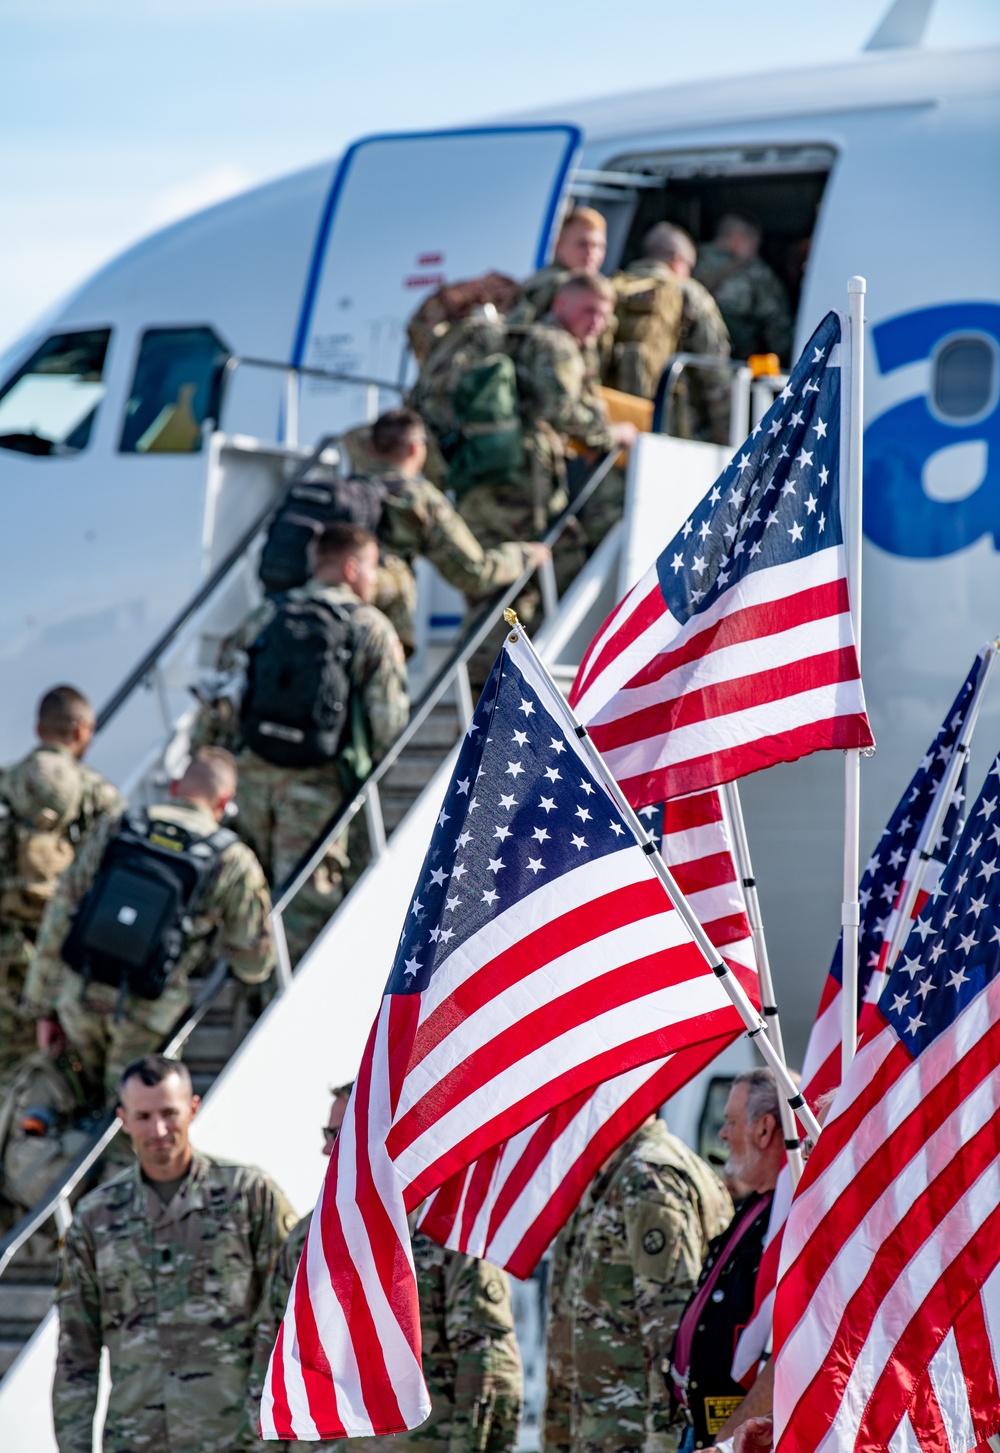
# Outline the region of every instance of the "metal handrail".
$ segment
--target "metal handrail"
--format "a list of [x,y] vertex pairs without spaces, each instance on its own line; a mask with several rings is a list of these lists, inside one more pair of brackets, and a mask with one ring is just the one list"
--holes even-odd
[[298,437],[299,385],[302,378],[315,378],[337,383],[353,384],[366,389],[368,418],[371,422],[378,414],[380,390],[386,390],[402,398],[406,395],[402,382],[394,382],[369,376],[294,364],[246,355],[233,354],[228,357],[219,374],[220,418],[225,405],[225,394],[234,372],[241,367],[259,368],[284,373],[286,382],[285,415],[284,427],[286,444],[296,446]]
[[[69,1197],[114,1139],[122,1124],[113,1112],[109,1112],[89,1143],[82,1148],[72,1162],[48,1188],[41,1199],[12,1229],[0,1242],[0,1278],[4,1274],[12,1259],[51,1215],[55,1215],[62,1232],[69,1221],[67,1210]],[[202,990],[188,1015],[167,1039],[160,1052],[170,1057],[175,1057],[219,995],[228,977],[228,964],[223,960],[218,960],[204,982]]]
[[[519,595],[536,571],[549,576],[549,588],[543,587],[543,599],[556,602],[551,561],[528,566],[516,581],[485,602],[480,612],[465,628],[450,656],[446,659],[413,708],[408,722],[379,763],[359,786],[353,797],[334,814],[275,895],[271,917],[278,919],[321,862],[331,842],[353,819],[373,795],[377,798],[378,787],[448,688],[457,680],[461,690],[463,674],[466,698],[472,703],[468,691],[467,662],[495,627],[500,613]],[[620,452],[617,446],[603,458],[540,542],[551,549],[558,541],[570,521],[577,517],[612,468]]]
[[[148,676],[160,657],[173,642],[190,619],[207,601],[242,557],[255,537],[269,522],[280,506],[282,496],[269,502],[242,533],[228,553],[156,639],[145,654],[97,712],[95,731],[100,732],[116,714],[133,692]],[[290,478],[289,486],[301,480],[318,462],[321,456],[340,436],[333,434],[323,437]]]
[[729,446],[737,449],[746,437],[746,414],[752,409],[750,424],[755,425],[768,409],[772,400],[763,398],[763,393],[786,386],[788,376],[784,374],[754,376],[747,363],[740,360],[712,355],[681,352],[671,356],[663,368],[654,397],[651,432],[663,433],[671,402],[682,373],[687,368],[730,372],[732,376],[732,397]]

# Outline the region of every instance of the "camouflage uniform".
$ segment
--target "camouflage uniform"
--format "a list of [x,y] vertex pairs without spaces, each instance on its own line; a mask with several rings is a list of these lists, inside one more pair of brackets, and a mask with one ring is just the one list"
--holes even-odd
[[109,1349],[112,1386],[102,1445],[106,1453],[230,1453],[260,1446],[245,1412],[253,1346],[253,1316],[274,1258],[296,1217],[280,1190],[258,1169],[222,1163],[195,1151],[190,1172],[166,1206],[135,1165],[81,1200],[68,1232],[56,1301],[60,1317],[59,1349],[52,1397],[55,1432],[60,1453],[90,1453],[102,1344]]
[[[21,998],[43,909],[55,890],[59,875],[71,863],[78,842],[100,816],[121,811],[125,804],[115,788],[60,745],[40,745],[19,763],[0,772],[0,949],[0,1095],[6,1091],[21,1061],[35,1049],[35,1020],[22,1011]],[[19,863],[19,839],[30,863]],[[30,881],[17,872],[27,866],[30,870]]]
[[[361,603],[348,585],[325,585],[315,580],[288,594],[293,599],[316,598],[351,610],[352,737],[336,761],[311,768],[276,767],[246,748],[239,757],[237,830],[257,855],[271,884],[282,885],[297,863],[407,723],[409,708],[403,651],[395,631],[380,610]],[[349,834],[341,833],[330,846],[325,859],[282,916],[293,963],[307,950],[342,900],[346,887],[361,873],[368,853],[363,815],[358,814]],[[269,621],[277,607],[267,598],[223,650],[221,669],[227,670]]]
[[557,292],[570,275],[570,271],[562,263],[554,262],[528,276],[521,285],[522,295],[521,300],[507,316],[507,323],[519,325],[529,324],[545,317],[549,312]]
[[718,243],[700,245],[694,276],[713,295],[729,332],[734,356],[744,361],[752,354],[775,352],[782,361],[787,361],[792,339],[792,321],[787,295],[781,281],[765,261],[759,258],[744,262],[737,259]]
[[[429,1419],[410,1433],[326,1443],[295,1443],[282,1445],[291,1453],[303,1453],[316,1448],[349,1450],[353,1453],[401,1453],[412,1448],[424,1453],[511,1453],[516,1444],[523,1397],[523,1376],[515,1334],[509,1281],[505,1273],[481,1260],[447,1250],[414,1229],[415,1217],[410,1218],[418,1293],[422,1342],[422,1370],[433,1403]],[[310,1218],[306,1217],[295,1227],[281,1251],[258,1316],[254,1368],[250,1392],[252,1402],[258,1404],[268,1362],[305,1241]]]
[[424,477],[407,477],[376,460],[374,469],[367,461],[376,459],[368,453],[365,472],[378,473],[387,490],[378,534],[381,550],[379,594],[375,602],[395,627],[407,652],[415,647],[413,618],[416,605],[416,587],[412,569],[418,555],[428,559],[446,581],[472,599],[484,598],[518,579],[526,567],[526,551],[510,538],[485,551],[466,523],[439,488]]
[[657,1120],[640,1127],[594,1180],[577,1211],[556,1241],[551,1269],[546,1392],[542,1441],[543,1453],[618,1453],[639,1448],[651,1453],[674,1446],[667,1435],[672,1415],[664,1370],[680,1315],[699,1274],[709,1239],[723,1229],[732,1214],[732,1201],[713,1173]]
[[[87,836],[45,913],[24,992],[24,1011],[37,1017],[56,1014],[94,1092],[113,1101],[121,1071],[131,1060],[157,1048],[191,1004],[190,978],[206,971],[217,956],[224,956],[237,977],[247,983],[263,983],[269,976],[275,962],[269,921],[270,899],[261,866],[243,843],[234,841],[222,851],[193,918],[186,946],[162,995],[154,1001],[126,994],[119,1005],[119,991],[114,985],[85,981],[62,961],[60,954],[74,912],[95,879],[106,848],[122,818],[105,816]],[[193,803],[177,800],[148,809],[150,819],[175,823],[196,836],[210,837],[219,827],[211,812]]]

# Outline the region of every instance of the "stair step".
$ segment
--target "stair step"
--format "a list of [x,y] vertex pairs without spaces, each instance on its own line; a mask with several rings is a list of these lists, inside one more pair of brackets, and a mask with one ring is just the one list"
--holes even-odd
[[47,1311],[51,1302],[55,1273],[53,1268],[52,1275],[45,1281],[18,1284],[9,1282],[6,1276],[0,1280],[0,1337],[4,1336],[4,1331],[11,1323],[34,1322],[40,1321]]
[[405,754],[397,761],[386,775],[385,782],[389,791],[412,790],[421,791],[436,773],[443,759],[435,754],[413,752]]

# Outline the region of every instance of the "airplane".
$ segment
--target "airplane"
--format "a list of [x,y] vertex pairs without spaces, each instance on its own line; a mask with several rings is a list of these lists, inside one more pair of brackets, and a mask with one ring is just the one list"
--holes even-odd
[[[65,678],[105,701],[313,443],[395,403],[414,374],[404,327],[418,303],[443,282],[497,269],[521,277],[548,259],[560,216],[574,199],[601,208],[609,223],[608,271],[628,261],[654,220],[677,220],[701,242],[726,210],[750,210],[762,221],[763,254],[785,280],[796,313],[796,350],[829,307],[845,306],[845,279],[857,272],[868,278],[865,480],[864,669],[878,755],[864,767],[863,843],[872,843],[980,643],[996,632],[1000,585],[1000,297],[1000,190],[993,184],[1000,113],[1000,50],[923,51],[906,0],[898,0],[869,50],[853,59],[812,68],[628,93],[449,131],[362,137],[340,157],[252,190],[157,232],[99,270],[0,359],[0,476],[11,502],[0,548],[0,652],[5,688],[0,715],[0,761],[28,748],[33,706],[47,686]],[[836,930],[840,819],[839,764],[834,753],[746,780],[743,793],[778,980],[799,1054]],[[179,711],[176,681],[137,697],[97,741],[93,762],[123,782],[139,771],[158,717]],[[421,606],[425,645],[448,641],[458,625],[456,600],[434,582]],[[979,734],[989,742],[999,711],[987,701]]]

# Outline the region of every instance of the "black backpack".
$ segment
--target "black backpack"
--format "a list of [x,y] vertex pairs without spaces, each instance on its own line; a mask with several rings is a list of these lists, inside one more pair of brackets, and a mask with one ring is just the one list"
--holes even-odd
[[278,597],[275,613],[248,649],[247,684],[241,707],[242,740],[260,757],[277,766],[302,768],[326,764],[337,758],[349,719],[350,680],[349,671],[352,654],[350,608],[313,598]]
[[273,596],[305,584],[309,574],[307,550],[312,540],[330,523],[346,522],[376,534],[381,519],[385,488],[381,481],[358,475],[349,478],[337,477],[325,482],[302,482],[291,485],[269,529],[260,560],[259,575],[265,590]]
[[221,853],[237,839],[234,832],[221,827],[208,837],[197,836],[174,822],[152,818],[143,810],[127,814],[106,849],[94,881],[76,911],[60,956],[86,980],[104,983],[147,1000],[158,1000],[188,943],[192,916],[197,912],[204,889]]

